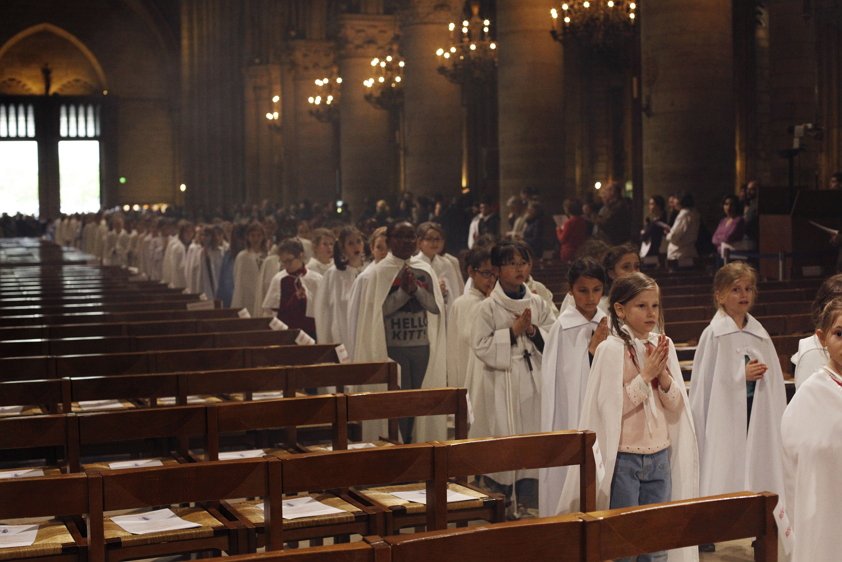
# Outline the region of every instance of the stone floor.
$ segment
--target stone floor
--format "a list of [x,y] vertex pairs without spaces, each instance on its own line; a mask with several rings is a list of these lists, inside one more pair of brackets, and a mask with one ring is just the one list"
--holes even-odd
[[739,540],[720,543],[716,544],[716,551],[712,553],[700,553],[700,562],[748,562],[754,560],[754,554],[751,545],[752,539]]

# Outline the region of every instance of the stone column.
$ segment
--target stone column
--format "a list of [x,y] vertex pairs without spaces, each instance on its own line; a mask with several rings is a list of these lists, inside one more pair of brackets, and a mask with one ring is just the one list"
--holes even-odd
[[329,76],[335,61],[335,48],[332,42],[324,40],[295,40],[290,43],[290,53],[294,72],[293,87],[295,99],[294,113],[290,118],[294,120],[293,137],[290,141],[295,148],[292,152],[294,189],[290,199],[297,201],[306,198],[313,202],[325,202],[332,201],[336,193],[338,163],[334,130],[334,123],[325,123],[318,120],[309,113],[310,107],[308,98],[316,93],[315,79]]
[[498,28],[498,83],[500,170],[500,203],[526,186],[538,188],[548,211],[553,213],[560,212],[566,188],[573,194],[574,186],[564,186],[565,158],[563,111],[564,107],[563,48],[552,40],[549,31],[551,20],[549,11],[551,3],[544,0],[498,0],[496,21],[492,22]]
[[827,187],[832,174],[842,170],[842,7],[831,0],[820,0],[814,3],[812,18],[815,28],[817,65],[819,70],[817,74],[817,88],[819,125],[824,129],[818,163],[818,182],[820,187]]
[[244,163],[242,41],[242,3],[219,0],[186,0],[181,4],[182,110],[182,128],[181,132],[183,171],[188,189],[186,194],[187,204],[212,216],[217,208],[243,201]]
[[[276,95],[281,96],[279,65],[268,65],[251,65],[245,69],[244,114],[245,154],[245,184],[244,197],[247,202],[258,203],[264,199],[277,200],[280,174],[280,161],[278,157],[281,135],[280,125],[282,118],[280,97],[278,103],[273,103],[272,98]],[[279,117],[271,128],[265,114],[278,112]]]
[[393,135],[390,127],[388,111],[375,108],[364,99],[365,89],[362,82],[371,76],[371,59],[377,56],[383,57],[395,35],[396,25],[394,15],[344,14],[339,17],[340,32],[339,43],[339,70],[343,80],[340,107],[340,161],[343,199],[349,202],[353,216],[358,217],[363,209],[363,198],[370,197],[380,198],[397,192]]
[[644,202],[652,195],[683,191],[693,193],[699,211],[703,217],[718,217],[721,213],[719,202],[723,194],[734,190],[735,178],[735,126],[731,0],[709,0],[688,3],[677,0],[662,0],[646,4],[640,15],[641,35],[643,102],[643,166]]
[[405,188],[418,196],[439,193],[449,196],[458,194],[461,184],[462,152],[462,128],[463,118],[459,88],[437,72],[436,49],[449,44],[448,23],[460,17],[458,11],[463,2],[456,0],[410,0],[408,8],[401,13],[401,51],[406,61],[404,95],[405,139]]

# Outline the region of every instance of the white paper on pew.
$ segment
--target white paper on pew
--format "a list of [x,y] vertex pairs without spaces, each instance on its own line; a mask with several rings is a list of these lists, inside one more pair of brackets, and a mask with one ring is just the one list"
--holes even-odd
[[305,332],[306,331],[301,330],[295,339],[295,343],[299,345],[312,345],[317,342]]
[[208,298],[204,293],[200,293],[198,297],[200,301],[207,301],[208,299]]
[[186,303],[186,309],[191,311],[202,310],[210,310],[215,308],[215,304],[213,300],[209,300],[203,294],[200,296],[205,298],[197,302]]
[[251,318],[251,314],[250,313],[246,308],[243,308],[238,311],[238,317],[244,319]]
[[[325,504],[309,496],[283,500],[282,505],[283,519],[288,520],[345,513],[345,511]],[[262,510],[265,504],[261,503],[256,506]]]
[[[390,494],[401,499],[415,503],[426,505],[426,490],[423,489],[417,490],[390,492]],[[475,500],[477,498],[449,489],[447,491],[447,503],[471,500]]]
[[[187,397],[186,402],[188,404],[204,404],[208,401],[204,396],[196,395],[191,395]],[[170,397],[160,397],[156,399],[157,404],[167,406],[176,404],[176,397],[168,396]]]
[[23,413],[24,405],[14,405],[12,406],[4,406],[0,407],[0,415],[17,415]]
[[22,478],[37,477],[43,476],[45,475],[44,471],[40,468],[34,468],[30,469],[23,469],[8,471],[4,471],[0,472],[0,479]]
[[270,321],[269,326],[272,330],[280,331],[289,329],[288,325],[276,317]]
[[262,391],[253,393],[252,398],[253,401],[265,400],[272,399],[283,398],[283,391]]
[[27,547],[32,545],[35,541],[39,525],[0,525],[0,549],[5,548]]
[[348,352],[344,344],[340,344],[335,347],[335,349],[339,363],[349,363],[350,359]]
[[792,528],[782,500],[780,498],[774,509],[774,514],[778,530],[778,536],[781,543],[787,556],[790,556],[792,551],[794,539],[794,532]]
[[182,294],[188,295],[191,294],[190,290],[186,288],[182,291]]
[[598,482],[601,482],[604,478],[606,474],[606,471],[603,458],[601,452],[598,442],[599,441],[595,441],[593,448],[594,458],[596,469],[596,473]]
[[265,455],[265,451],[262,449],[255,449],[251,450],[233,451],[224,452],[220,452],[218,456],[218,460],[232,460],[237,459],[260,458]]
[[143,513],[110,517],[112,521],[128,533],[139,535],[199,527],[202,526],[197,523],[191,522],[179,517],[169,508],[156,510]]
[[133,459],[135,460],[110,462],[108,465],[110,469],[118,470],[123,469],[163,466],[163,462],[159,459]]
[[81,410],[88,411],[108,410],[117,409],[123,409],[124,407],[122,401],[115,399],[105,399],[101,400],[78,401],[78,405]]
[[[355,450],[371,448],[377,447],[374,443],[366,442],[359,442],[357,443],[348,443],[348,450]],[[332,444],[327,444],[327,445],[316,447],[320,450],[333,451],[333,447]]]

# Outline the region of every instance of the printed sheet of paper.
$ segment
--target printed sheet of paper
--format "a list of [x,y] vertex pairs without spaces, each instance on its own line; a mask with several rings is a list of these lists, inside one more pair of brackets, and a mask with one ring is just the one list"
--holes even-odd
[[116,399],[105,399],[103,400],[97,400],[79,401],[78,404],[79,408],[84,411],[96,411],[103,410],[124,409],[123,401]]
[[117,470],[135,468],[139,468],[163,466],[162,460],[158,459],[133,459],[135,460],[110,462],[108,465],[110,469]]
[[262,449],[255,449],[251,450],[232,451],[224,452],[220,452],[218,456],[219,460],[233,460],[238,459],[261,458],[265,455],[265,451]]
[[179,517],[169,508],[128,515],[114,516],[110,519],[127,532],[138,535],[200,527],[200,524],[191,522]]
[[18,415],[23,412],[24,406],[22,405],[13,405],[11,406],[0,406],[0,415]]
[[299,345],[312,345],[316,343],[314,339],[305,332],[301,330],[295,339],[295,343]]
[[0,549],[5,548],[27,547],[32,545],[36,538],[39,525],[0,525]]
[[[356,443],[348,443],[348,450],[352,450],[372,448],[376,446],[374,443],[366,442],[360,442]],[[333,451],[333,446],[330,444],[328,444],[317,448],[320,450]]]
[[[282,502],[283,519],[288,520],[345,513],[345,511],[325,504],[309,496],[287,499]],[[262,503],[256,505],[258,509],[264,509],[264,504]]]
[[[207,403],[207,399],[205,396],[197,395],[191,395],[186,398],[186,404],[203,404]],[[169,397],[161,397],[156,400],[158,405],[176,405],[176,397],[171,396]]]
[[247,308],[243,308],[238,311],[238,317],[241,318],[251,318],[251,315]]
[[[425,505],[426,505],[426,490],[422,489],[423,490],[400,491],[394,492],[390,492],[392,495],[404,500]],[[449,489],[447,491],[447,503],[471,500],[475,500],[477,498]]]
[[9,471],[4,471],[0,472],[0,479],[22,478],[37,477],[43,476],[45,475],[44,471],[40,468],[34,468],[30,469],[21,469]]
[[256,401],[263,400],[276,399],[283,398],[283,391],[261,391],[253,393],[252,400]]
[[280,331],[289,329],[288,325],[276,317],[270,321],[269,326],[272,330]]

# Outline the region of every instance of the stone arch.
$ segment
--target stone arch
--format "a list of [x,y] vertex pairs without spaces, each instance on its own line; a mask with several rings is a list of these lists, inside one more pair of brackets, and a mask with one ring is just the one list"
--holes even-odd
[[[23,87],[38,93],[43,93],[43,80],[40,73],[42,65],[51,61],[43,59],[55,59],[51,65],[53,72],[50,93],[59,93],[67,95],[89,95],[99,93],[108,88],[106,75],[98,59],[82,41],[72,34],[61,28],[49,23],[41,23],[23,30],[12,37],[0,47],[0,84],[15,85],[19,91]],[[69,48],[62,48],[64,43],[69,43]],[[0,94],[5,93],[13,93],[0,90]]]

